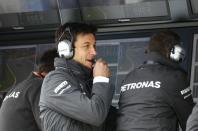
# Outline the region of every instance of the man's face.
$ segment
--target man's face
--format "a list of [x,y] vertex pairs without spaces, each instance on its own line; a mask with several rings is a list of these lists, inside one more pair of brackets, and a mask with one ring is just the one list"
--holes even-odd
[[87,67],[91,69],[93,65],[93,62],[94,58],[96,55],[95,43],[96,43],[95,37],[94,35],[90,33],[91,34],[84,34],[80,33],[82,34],[78,34],[76,40],[74,44],[75,46],[74,56],[73,59],[78,62]]

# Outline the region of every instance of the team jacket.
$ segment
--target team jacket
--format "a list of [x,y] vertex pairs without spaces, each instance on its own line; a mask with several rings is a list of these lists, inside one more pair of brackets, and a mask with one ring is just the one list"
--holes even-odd
[[169,60],[165,59],[156,53],[150,53],[147,62],[138,68],[130,72],[127,76],[121,87],[121,93],[119,101],[119,107],[117,123],[117,131],[176,131],[178,128],[178,123],[179,123],[183,131],[185,131],[186,123],[188,117],[192,110],[193,102],[190,89],[188,86],[186,75],[178,66],[177,64]]
[[55,58],[55,65],[56,69],[48,74],[45,78],[42,87],[40,99],[40,109],[41,113],[40,117],[42,122],[42,127],[44,131],[98,131],[102,130],[102,126],[101,126],[105,119],[107,115],[111,102],[113,94],[113,89],[109,85],[109,83],[105,83],[97,82],[92,85],[92,74],[90,70],[78,63],[72,60],[66,60],[63,58]]
[[39,112],[39,108],[38,104],[40,95],[40,91],[43,79],[39,78],[32,73],[31,73],[26,80],[25,80],[14,87],[8,92],[3,101],[2,105],[0,109],[0,131],[39,131],[41,130],[40,125]]
[[196,105],[195,105],[191,114],[188,119],[187,124],[186,131],[198,131],[198,102],[196,98]]

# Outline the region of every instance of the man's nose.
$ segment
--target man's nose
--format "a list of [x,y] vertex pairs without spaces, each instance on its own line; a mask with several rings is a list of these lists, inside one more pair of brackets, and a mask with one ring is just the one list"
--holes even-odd
[[95,48],[93,47],[90,51],[93,56],[94,54],[94,57],[97,53]]

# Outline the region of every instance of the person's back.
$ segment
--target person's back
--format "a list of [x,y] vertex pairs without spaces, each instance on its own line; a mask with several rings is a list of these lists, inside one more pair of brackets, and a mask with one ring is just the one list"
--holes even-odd
[[[42,84],[42,79],[40,78],[38,78],[32,74],[28,77],[28,78],[9,91],[5,97],[3,101],[2,106],[0,110],[0,130],[3,131],[23,131],[21,130],[28,131],[38,131],[40,130],[38,125],[40,125],[39,120],[39,119],[36,120],[31,118],[39,118],[39,116],[38,114],[34,114],[33,115],[32,110],[30,107],[36,106],[36,104],[34,101],[38,101],[38,100],[40,93],[40,88]],[[34,111],[37,108],[33,108]],[[35,104],[35,105],[31,105],[31,104]],[[28,102],[31,101],[32,103]],[[33,116],[36,115],[38,116]]]
[[29,76],[23,81],[12,88],[6,95],[3,101],[2,105],[0,109],[0,131],[39,131],[41,130],[39,114],[39,109],[38,102],[39,102],[41,86],[43,81],[43,77],[50,71],[54,69],[53,62],[55,57],[58,56],[56,50],[49,50],[43,54],[40,60],[39,67],[38,71],[31,72]]
[[[182,110],[183,105],[179,99],[183,100],[182,96],[180,95],[180,91],[185,89],[187,87],[186,83],[186,77],[184,73],[177,69],[163,65],[159,63],[154,63],[152,64],[146,64],[136,69],[129,74],[126,79],[121,88],[121,94],[120,98],[119,105],[121,109],[118,116],[118,123],[120,123],[118,129],[129,131],[131,130],[138,131],[158,131],[163,129],[165,131],[175,131],[177,124],[177,115],[182,117],[183,115],[187,116],[181,112],[176,112],[171,108],[177,108]],[[191,109],[191,104],[185,108]]]
[[142,65],[129,73],[123,83],[122,82],[121,91],[117,123],[117,131],[174,131],[178,130],[178,121],[184,131],[185,129],[186,121],[192,109],[193,103],[185,72],[182,71],[178,65],[178,64],[168,59],[161,54],[154,51],[148,53],[148,58],[146,62]]

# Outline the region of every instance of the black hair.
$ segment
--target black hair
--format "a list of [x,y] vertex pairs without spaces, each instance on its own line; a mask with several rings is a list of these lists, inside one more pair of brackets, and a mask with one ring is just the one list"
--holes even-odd
[[45,51],[41,57],[40,56],[38,68],[38,72],[43,73],[41,72],[45,72],[47,73],[51,71],[52,70],[54,70],[54,58],[59,56],[58,55],[58,54],[56,49],[54,49],[56,48]]
[[163,56],[168,57],[171,51],[171,50],[174,46],[175,45],[180,44],[180,38],[178,34],[170,30],[162,30],[162,31],[155,33],[151,36],[151,38],[149,42],[148,49],[149,52],[157,52]]
[[[63,40],[66,39],[72,42],[72,44],[75,43],[77,35],[82,33],[83,34],[88,34],[90,33],[94,35],[94,37],[97,31],[97,27],[91,24],[84,23],[80,23],[70,22],[71,23],[66,23],[60,26],[56,32],[55,33],[55,43],[57,48],[58,43]],[[69,31],[65,29],[68,28],[69,28]],[[72,46],[74,46],[73,44]]]

